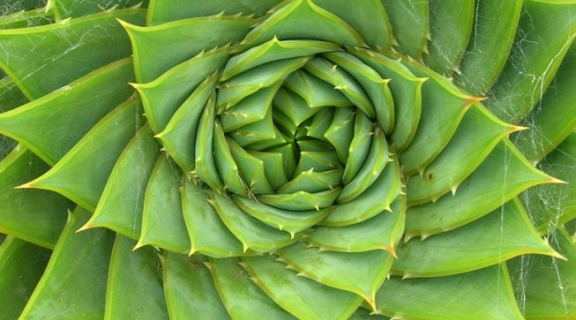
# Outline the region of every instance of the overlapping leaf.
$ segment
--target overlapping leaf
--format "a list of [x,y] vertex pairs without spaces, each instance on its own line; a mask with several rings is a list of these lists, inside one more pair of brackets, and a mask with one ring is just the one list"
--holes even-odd
[[23,0],[7,5],[0,1],[5,17],[0,20],[0,65],[6,74],[0,83],[0,197],[7,206],[0,208],[0,291],[16,285],[21,295],[0,295],[0,319],[30,319],[47,316],[54,318],[219,318],[249,319],[257,317],[319,319],[411,318],[418,319],[505,319],[573,317],[574,207],[574,118],[572,109],[575,24],[574,2],[553,0],[499,1],[466,1],[455,7],[438,0],[418,1],[361,0],[356,2],[315,0],[215,1],[184,0],[120,1]]

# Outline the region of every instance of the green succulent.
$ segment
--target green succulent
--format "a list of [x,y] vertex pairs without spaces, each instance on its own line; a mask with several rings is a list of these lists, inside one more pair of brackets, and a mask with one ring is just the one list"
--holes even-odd
[[576,102],[576,1],[422,0],[211,0],[122,0],[0,0],[0,66],[5,74],[0,89],[0,319],[284,319],[572,319],[576,318]]

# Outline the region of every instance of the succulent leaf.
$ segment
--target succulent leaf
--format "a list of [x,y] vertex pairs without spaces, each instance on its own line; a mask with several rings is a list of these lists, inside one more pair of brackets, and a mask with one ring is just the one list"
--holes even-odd
[[[557,258],[561,257],[542,239],[538,235],[530,223],[528,216],[518,200],[514,199],[508,202],[502,207],[495,210],[486,216],[460,228],[433,236],[424,240],[413,239],[404,244],[399,244],[397,251],[398,259],[392,267],[392,274],[401,274],[404,278],[411,277],[427,277],[442,276],[461,273],[477,269],[507,260],[516,256],[529,253],[553,256]],[[458,246],[453,245],[458,242]]]
[[223,305],[218,295],[213,278],[207,265],[208,261],[207,257],[203,255],[194,255],[189,258],[185,255],[181,255],[166,250],[161,257],[163,278],[162,279],[168,312],[171,318],[181,319],[189,317],[196,318],[206,317],[214,319],[231,319]]
[[[146,187],[153,169],[155,161],[159,154],[158,145],[154,140],[150,128],[146,125],[140,129],[132,139],[119,157],[112,171],[92,216],[82,229],[97,227],[105,227],[125,236],[134,239],[139,238],[141,232],[142,218]],[[128,170],[135,166],[139,170]]]
[[[161,274],[159,269],[160,261],[153,247],[147,247],[132,253],[132,249],[136,243],[136,241],[117,234],[110,259],[106,297],[106,302],[104,319],[114,319],[136,317],[143,319],[166,319],[168,315],[162,285]],[[133,290],[140,292],[154,292],[144,297],[130,294]],[[145,309],[140,307],[141,303],[148,305]]]
[[[0,293],[3,296],[12,296],[11,304],[1,304],[2,311],[1,312],[4,317],[11,319],[17,318],[26,304],[30,295],[36,286],[43,273],[49,257],[51,253],[47,248],[40,247],[21,239],[12,237],[7,237],[1,242],[0,249],[0,258],[2,261],[0,268],[0,274],[10,274],[16,276],[10,277],[2,277],[0,280]],[[30,261],[34,261],[33,265]]]
[[[566,260],[552,257],[540,256],[522,256],[509,261],[509,267],[513,279],[518,284],[514,287],[516,296],[526,302],[520,306],[529,319],[548,318],[560,318],[572,316],[576,309],[576,301],[574,288],[576,252],[574,242],[570,240],[566,231],[559,229],[550,235],[550,244],[565,255]],[[560,285],[563,290],[556,290]]]
[[54,317],[66,319],[83,317],[91,319],[103,319],[104,311],[106,291],[106,282],[111,252],[114,240],[114,234],[108,230],[102,229],[76,234],[75,231],[83,225],[89,217],[89,212],[78,207],[73,212],[69,212],[68,221],[56,245],[44,272],[21,315],[21,319],[32,319],[42,317],[48,314]]
[[[475,271],[446,277],[410,279],[402,279],[398,277],[393,277],[384,283],[377,294],[377,306],[382,314],[395,318],[434,319],[524,319],[515,301],[509,276],[505,265],[496,265]],[[443,307],[448,304],[452,306],[449,312]],[[414,298],[418,303],[407,303]]]
[[[140,105],[139,99],[129,99],[110,112],[99,122],[53,167],[47,172],[35,180],[21,186],[25,188],[35,188],[55,191],[77,203],[88,210],[93,211],[97,205],[114,164],[134,134],[138,124],[137,110]],[[92,170],[86,170],[86,163],[92,163]]]
[[576,19],[573,0],[463,1],[458,7],[441,0],[237,0],[152,0],[140,2],[129,0],[0,0],[0,259],[0,319],[97,319],[136,318],[285,319],[572,319],[576,314],[573,284],[576,240],[576,132],[573,108]]
[[57,194],[42,190],[20,189],[13,188],[30,180],[47,171],[49,167],[43,161],[22,145],[18,145],[0,163],[0,200],[3,205],[0,211],[0,219],[2,223],[0,227],[0,232],[7,234],[43,247],[53,248],[64,226],[66,219],[65,211],[74,205]]

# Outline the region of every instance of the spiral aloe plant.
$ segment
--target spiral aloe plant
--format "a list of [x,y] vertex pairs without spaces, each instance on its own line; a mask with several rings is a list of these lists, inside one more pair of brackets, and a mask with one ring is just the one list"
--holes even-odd
[[282,318],[321,319],[573,319],[576,315],[576,151],[576,2],[571,0],[477,1],[307,0],[152,0],[143,2],[128,0],[22,0],[0,2],[0,66],[6,75],[0,82],[0,319],[231,319]]

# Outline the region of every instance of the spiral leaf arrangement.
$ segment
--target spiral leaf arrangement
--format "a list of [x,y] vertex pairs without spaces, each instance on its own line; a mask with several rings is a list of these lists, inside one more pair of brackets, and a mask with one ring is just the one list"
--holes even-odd
[[7,75],[0,83],[0,200],[0,233],[0,319],[253,319],[257,318],[346,319],[383,318],[406,319],[556,319],[576,316],[575,166],[576,148],[575,71],[576,3],[572,1],[460,1],[457,7],[447,1],[330,0],[190,1],[46,1],[17,1],[0,21],[0,65]]

